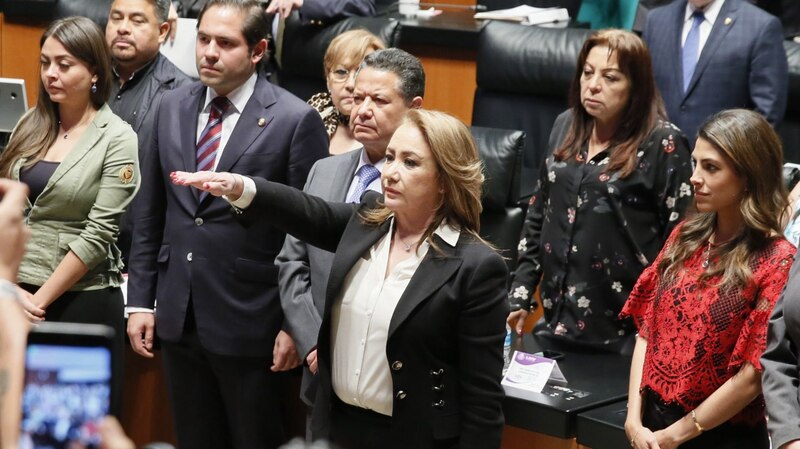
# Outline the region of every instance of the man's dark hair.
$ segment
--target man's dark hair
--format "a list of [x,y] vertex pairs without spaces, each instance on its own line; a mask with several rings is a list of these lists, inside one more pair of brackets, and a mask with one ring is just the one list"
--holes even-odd
[[168,18],[170,6],[170,0],[146,0],[153,5],[155,14],[159,24],[166,22]]
[[264,8],[259,3],[254,0],[208,0],[199,13],[197,22],[198,27],[202,20],[203,16],[207,10],[214,6],[232,8],[236,9],[242,12],[245,17],[241,31],[251,51],[257,43],[263,39],[266,39],[270,29],[270,23]]
[[402,96],[406,102],[410,102],[416,97],[424,97],[425,85],[425,72],[419,59],[405,51],[397,48],[389,48],[376,51],[366,56],[359,69],[367,67],[377,70],[394,73],[399,79],[399,89]]

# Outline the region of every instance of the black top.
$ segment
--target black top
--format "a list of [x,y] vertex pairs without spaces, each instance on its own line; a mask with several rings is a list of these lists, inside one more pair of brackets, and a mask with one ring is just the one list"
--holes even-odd
[[677,128],[667,122],[660,122],[639,148],[637,168],[625,178],[604,169],[613,150],[601,152],[589,161],[585,144],[577,158],[557,162],[551,152],[563,141],[573,116],[568,110],[557,118],[550,141],[550,150],[531,200],[519,247],[520,259],[509,294],[513,310],[537,306],[531,300],[538,284],[544,309],[545,333],[581,344],[613,348],[636,330],[629,321],[617,318],[640,272],[653,261],[670,233],[692,201],[692,191],[689,181],[692,169],[687,141]]
[[119,77],[115,69],[114,72],[114,81],[108,103],[113,112],[132,126],[136,124],[137,114],[143,101],[150,100],[147,97],[148,83],[142,81],[149,77],[155,65],[156,57],[151,62],[137,71],[121,87],[119,83]]
[[29,201],[33,204],[41,193],[42,193],[53,174],[59,166],[60,162],[55,162],[40,160],[33,165],[22,170],[19,177],[20,181],[28,185],[29,189]]

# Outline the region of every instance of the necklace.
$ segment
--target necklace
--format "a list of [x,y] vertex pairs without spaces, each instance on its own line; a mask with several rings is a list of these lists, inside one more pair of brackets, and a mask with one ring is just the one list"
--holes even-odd
[[712,240],[715,239],[715,233],[712,233],[707,242],[706,248],[704,252],[704,260],[702,263],[702,268],[707,269],[711,265],[710,258],[712,248],[719,247],[726,244],[730,242],[733,238],[727,240],[719,243],[712,243]]
[[710,254],[712,246],[710,239],[709,240],[706,247],[706,248],[704,252],[704,260],[702,263],[702,267],[703,269],[707,269],[710,265]]
[[[70,133],[78,129],[93,118],[95,114],[91,114],[89,118],[89,120],[82,120],[73,126],[68,130],[64,129],[63,139],[67,139],[69,134]],[[62,122],[60,119],[58,122],[60,128],[63,129],[62,126]]]
[[404,250],[407,252],[410,252],[414,244],[409,244],[404,241],[398,236],[397,239],[402,245]]

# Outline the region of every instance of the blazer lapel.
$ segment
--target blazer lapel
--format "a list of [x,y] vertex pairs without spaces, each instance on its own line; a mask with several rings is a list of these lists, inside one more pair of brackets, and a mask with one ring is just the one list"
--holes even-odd
[[[684,18],[687,1],[679,1],[672,4],[671,9],[671,17],[667,20],[672,23],[674,27],[669,29],[661,30],[661,32],[666,32],[670,34],[667,54],[658,55],[658,57],[666,57],[671,60],[668,66],[678,68],[671,71],[672,75],[671,77],[673,88],[675,92],[683,92],[682,75],[683,71],[682,56],[682,31],[684,23]],[[677,30],[677,33],[672,30]]]
[[684,101],[692,92],[710,61],[732,27],[736,21],[736,12],[738,5],[736,0],[726,0],[722,6],[707,40],[703,48],[688,88],[684,95]]
[[[183,117],[193,117],[190,126],[180,126],[177,147],[182,158],[184,172],[195,172],[197,163],[196,158],[197,131],[199,115],[203,108],[206,92],[206,87],[199,82],[192,90],[190,95],[183,98],[180,102],[177,114]],[[182,189],[194,198],[194,204],[199,201],[200,193],[200,189]]]
[[436,236],[438,246],[445,252],[445,256],[438,254],[431,247],[422,262],[421,262],[401,297],[396,307],[391,319],[388,334],[389,339],[398,327],[402,324],[415,308],[427,299],[453,275],[462,263],[462,259],[454,254],[454,249]]
[[242,112],[231,135],[226,144],[216,170],[220,172],[230,171],[231,168],[241,156],[265,130],[269,128],[275,114],[269,109],[277,101],[271,89],[264,85],[267,81],[259,76],[257,79],[253,94]]
[[360,218],[355,217],[351,220],[356,220],[355,229],[349,229],[345,232],[335,253],[332,265],[326,292],[326,300],[325,313],[328,317],[338,294],[341,290],[346,276],[362,255],[382,237],[389,232],[390,224],[389,220],[376,227],[370,226],[362,223]]
[[49,180],[41,194],[46,193],[57,182],[93,149],[105,132],[109,121],[110,109],[105,104],[97,113],[91,124],[87,128],[79,140],[75,143],[75,147],[65,158],[59,165]]
[[[347,161],[340,164],[331,180],[331,186],[332,194],[331,198],[342,202],[346,201],[346,197],[355,174],[355,169],[359,162],[362,150],[354,150]],[[336,182],[341,179],[348,180],[350,182]]]

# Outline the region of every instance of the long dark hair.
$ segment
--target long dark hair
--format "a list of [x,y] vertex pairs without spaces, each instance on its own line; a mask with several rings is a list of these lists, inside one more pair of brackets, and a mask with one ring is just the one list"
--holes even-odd
[[[708,268],[700,280],[702,281],[718,275],[722,276],[719,283],[721,287],[743,287],[751,278],[750,260],[754,253],[763,248],[773,237],[782,235],[784,219],[789,201],[782,175],[783,155],[781,141],[764,117],[754,111],[735,109],[720,112],[709,118],[700,128],[699,137],[713,146],[745,181],[745,190],[739,208],[744,224],[740,233],[730,241],[714,249],[714,255],[719,255],[719,261]],[[663,278],[668,279],[682,269],[684,261],[700,247],[706,245],[715,229],[718,218],[716,212],[696,213],[685,221],[674,243],[666,249],[658,269]]]
[[636,35],[628,31],[613,29],[596,31],[586,40],[579,54],[575,75],[572,81],[569,96],[569,102],[573,115],[573,122],[562,144],[554,153],[556,160],[564,160],[575,157],[592,133],[594,120],[581,105],[581,79],[584,67],[590,51],[596,46],[606,46],[609,50],[609,56],[616,54],[619,69],[629,80],[630,97],[610,143],[611,153],[609,164],[605,167],[607,171],[619,171],[621,178],[629,175],[635,168],[638,147],[649,135],[659,119],[666,119],[666,114],[662,99],[656,88],[652,68],[650,54],[645,43]]
[[[40,39],[40,48],[44,45],[45,41],[51,37],[59,41],[71,55],[87,66],[97,77],[95,92],[90,92],[90,101],[95,109],[99,109],[108,99],[112,86],[112,75],[110,65],[110,55],[102,30],[91,20],[84,17],[69,17],[52,22]],[[31,165],[41,158],[53,144],[58,133],[59,121],[58,105],[52,102],[45,88],[40,75],[37,105],[23,117],[16,127],[6,149],[0,157],[0,176],[11,177],[14,164],[21,158],[29,159],[27,165]]]

